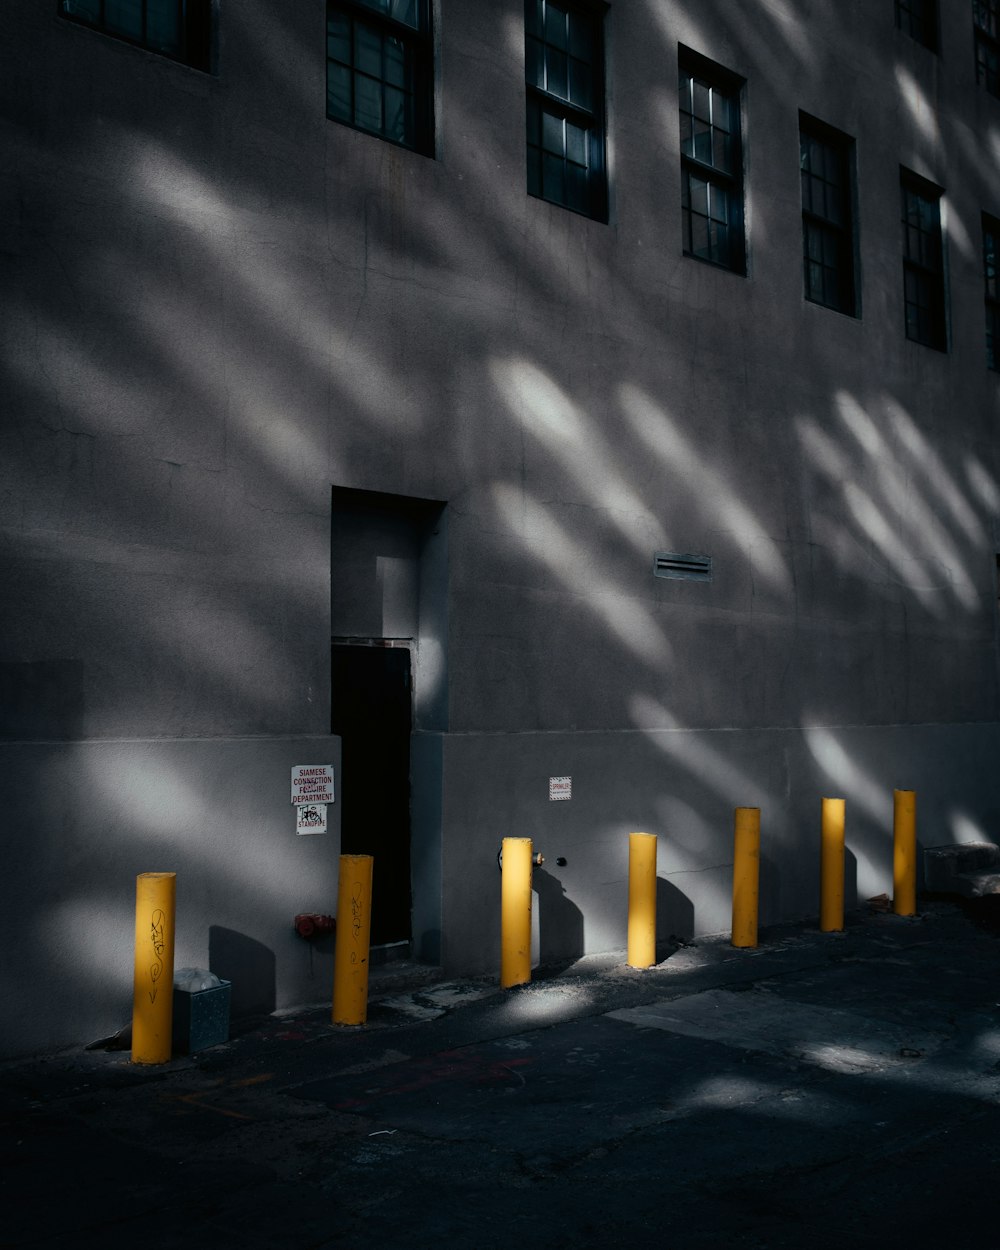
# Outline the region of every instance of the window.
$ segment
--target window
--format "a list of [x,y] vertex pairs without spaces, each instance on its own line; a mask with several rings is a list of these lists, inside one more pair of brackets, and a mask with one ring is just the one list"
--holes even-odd
[[432,95],[433,91],[433,49],[430,24],[430,0],[332,0],[327,6],[327,117],[429,156],[433,149]]
[[895,0],[895,14],[896,26],[915,40],[933,51],[938,51],[938,25],[937,0]]
[[211,41],[211,0],[59,0],[59,11],[62,16],[198,69],[207,71],[210,67]]
[[854,247],[850,158],[853,145],[848,137],[800,113],[800,167],[802,202],[803,237],[804,291],[808,300],[850,315],[856,315],[854,268]]
[[605,163],[603,49],[602,31],[603,7],[560,0],[525,0],[526,125],[527,129],[527,193],[598,220],[607,221],[607,197]]
[[973,0],[977,80],[990,94],[1000,97],[1000,43],[998,25],[1000,18],[1000,0]]
[[745,273],[742,152],[740,129],[740,81],[724,70],[682,49],[679,69],[683,247],[684,253],[739,273]]
[[901,177],[902,217],[904,240],[904,297],[906,338],[941,351],[946,350],[945,299],[940,202],[942,190],[904,170]]
[[1000,221],[983,213],[982,223],[983,241],[987,362],[990,369],[1000,371],[1000,250]]

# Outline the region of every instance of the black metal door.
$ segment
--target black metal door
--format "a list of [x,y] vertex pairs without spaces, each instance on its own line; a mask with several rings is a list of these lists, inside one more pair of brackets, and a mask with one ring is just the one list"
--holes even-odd
[[332,732],[342,737],[341,801],[342,854],[369,854],[374,856],[371,935],[373,946],[411,938],[409,744],[412,718],[410,653],[407,648],[335,644],[332,648]]

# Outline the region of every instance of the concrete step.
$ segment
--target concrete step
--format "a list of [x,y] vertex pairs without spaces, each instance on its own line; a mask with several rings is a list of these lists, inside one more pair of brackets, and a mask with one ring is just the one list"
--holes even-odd
[[925,888],[928,893],[957,895],[967,898],[978,898],[1000,894],[1000,846],[986,842],[973,842],[930,848],[924,851]]

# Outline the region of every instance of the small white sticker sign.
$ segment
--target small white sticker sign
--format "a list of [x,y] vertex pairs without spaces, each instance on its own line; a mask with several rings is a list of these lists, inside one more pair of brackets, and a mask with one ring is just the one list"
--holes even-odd
[[296,804],[296,834],[319,834],[327,832],[327,805],[323,803],[315,804]]
[[291,772],[291,803],[296,804],[324,804],[334,802],[334,773],[332,764],[322,765],[294,765]]
[[566,800],[570,800],[572,796],[572,780],[570,776],[549,777],[549,801]]

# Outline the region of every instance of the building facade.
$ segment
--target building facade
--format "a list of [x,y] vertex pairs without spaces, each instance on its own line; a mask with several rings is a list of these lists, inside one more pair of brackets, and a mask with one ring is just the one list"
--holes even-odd
[[[265,1010],[328,997],[332,944],[298,939],[293,915],[334,910],[339,850],[374,853],[375,941],[461,974],[498,968],[500,838],[529,835],[547,860],[535,877],[538,958],[546,963],[624,946],[628,831],[659,834],[659,931],[688,937],[729,928],[733,807],[761,807],[761,923],[817,915],[820,797],[847,799],[848,904],[891,889],[892,789],[916,789],[921,845],[994,837],[999,813],[997,641],[1000,121],[996,3],[871,0],[488,0],[202,0],[11,0],[5,8],[0,232],[4,579],[2,785],[8,859],[2,913],[6,1054],[94,1039],[125,1023],[130,1009],[133,877],[146,870],[178,872],[177,959],[231,976],[237,1010]],[[334,763],[338,790],[327,835],[297,836],[288,787],[293,765]]]

